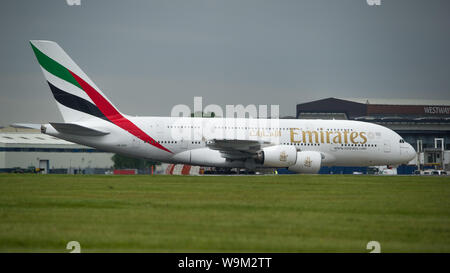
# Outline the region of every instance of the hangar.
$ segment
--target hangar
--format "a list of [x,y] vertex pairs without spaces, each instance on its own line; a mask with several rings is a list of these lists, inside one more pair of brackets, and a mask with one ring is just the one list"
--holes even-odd
[[416,149],[417,153],[416,159],[407,164],[414,168],[403,169],[405,173],[410,173],[415,169],[432,168],[450,170],[450,102],[441,100],[437,101],[429,100],[399,100],[391,99],[387,100],[377,99],[351,99],[328,98],[305,103],[297,104],[296,109],[296,118],[301,119],[340,119],[355,120],[376,123],[394,130]]
[[15,129],[17,128],[6,128],[0,129],[0,172],[20,172],[39,169],[44,173],[60,173],[75,174],[79,173],[88,174],[103,174],[113,166],[113,162],[111,158],[114,154],[101,151],[56,138],[48,135],[42,134],[37,130]]

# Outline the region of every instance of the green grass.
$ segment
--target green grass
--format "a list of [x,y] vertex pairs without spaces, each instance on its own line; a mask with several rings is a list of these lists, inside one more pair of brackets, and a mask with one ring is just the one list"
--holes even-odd
[[58,175],[21,175],[1,174],[0,179],[0,252],[69,252],[65,248],[68,241],[80,241],[82,252],[367,252],[366,243],[373,240],[381,242],[381,252],[450,252],[450,177],[374,176],[310,175],[280,176],[189,177],[173,176],[80,176]]

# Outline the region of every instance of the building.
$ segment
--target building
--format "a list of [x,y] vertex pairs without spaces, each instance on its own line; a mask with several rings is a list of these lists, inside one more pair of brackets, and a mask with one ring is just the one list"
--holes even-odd
[[93,174],[104,173],[112,168],[113,162],[111,158],[114,154],[105,152],[59,139],[48,135],[42,134],[37,130],[31,130],[11,128],[2,128],[0,131],[0,172],[26,171],[40,169],[44,173],[67,173],[72,174],[76,173]]
[[441,100],[437,101],[425,100],[399,100],[391,99],[387,100],[375,99],[349,99],[327,98],[320,100],[298,104],[296,108],[296,118],[303,119],[340,119],[355,120],[376,123],[394,130],[416,149],[418,155],[416,159],[409,163],[409,165],[414,165],[418,168],[435,168],[450,169],[450,102]]

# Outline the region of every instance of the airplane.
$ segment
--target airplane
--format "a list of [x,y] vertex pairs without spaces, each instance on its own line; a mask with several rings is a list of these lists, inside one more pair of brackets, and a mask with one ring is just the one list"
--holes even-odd
[[31,40],[30,44],[55,99],[64,122],[52,122],[40,125],[42,133],[72,142],[102,150],[133,157],[169,163],[226,168],[243,168],[249,170],[286,168],[292,172],[313,174],[318,172],[322,166],[367,166],[396,165],[408,163],[416,156],[414,148],[395,132],[385,127],[367,122],[344,120],[276,119],[242,118],[163,117],[138,117],[127,115],[119,111],[113,104],[57,43],[51,41]]

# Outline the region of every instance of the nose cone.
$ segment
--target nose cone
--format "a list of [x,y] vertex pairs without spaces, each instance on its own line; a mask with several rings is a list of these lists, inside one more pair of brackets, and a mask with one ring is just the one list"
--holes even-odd
[[405,155],[405,159],[409,162],[415,158],[416,154],[416,152],[414,148],[409,144],[408,145],[407,151]]

